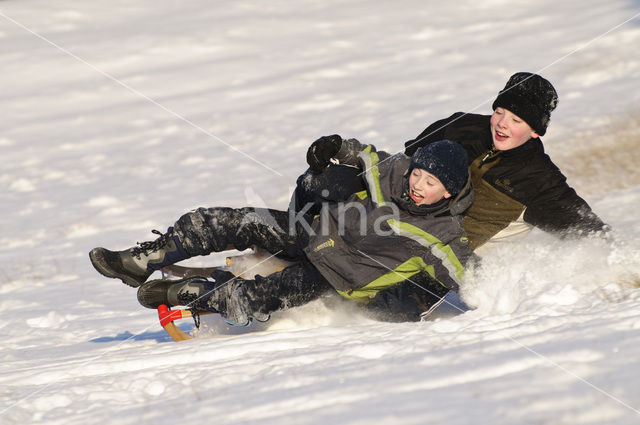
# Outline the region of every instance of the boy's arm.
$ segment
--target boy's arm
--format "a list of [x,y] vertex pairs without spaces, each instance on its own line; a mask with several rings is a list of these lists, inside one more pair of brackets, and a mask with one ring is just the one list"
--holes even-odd
[[435,236],[420,228],[409,223],[396,220],[388,220],[390,227],[395,234],[407,238],[402,242],[404,249],[412,253],[412,258],[405,263],[405,271],[407,275],[426,272],[436,281],[448,289],[457,291],[464,274],[465,266],[471,256],[468,239],[461,233],[447,242],[441,240]]
[[558,176],[555,180],[555,185],[543,189],[540,196],[535,199],[525,210],[524,221],[538,227],[547,232],[560,233],[567,236],[603,232],[608,232],[609,228],[592,210],[586,201],[579,196],[565,181],[565,177],[558,171]]
[[[342,139],[339,135],[323,136],[316,140],[309,148],[307,152],[307,161],[312,170],[316,173],[322,172],[333,159],[340,164],[354,166],[359,166],[358,155],[361,152],[369,148],[371,152],[376,152],[376,148],[372,145],[364,144],[355,139]],[[378,154],[382,154],[385,157],[389,155],[380,151]]]
[[435,244],[428,252],[426,260],[428,265],[433,265],[432,278],[447,288],[457,292],[464,275],[466,265],[471,256],[468,246],[468,242],[463,243],[460,239],[456,239],[447,244]]
[[[441,260],[442,252],[435,256],[430,253],[424,253],[421,261],[414,261],[416,268],[413,272],[407,269],[409,276],[389,287],[379,291],[366,306],[367,310],[374,314],[378,320],[391,321],[419,321],[422,314],[430,308],[451,290],[458,291],[461,273],[452,273],[452,267],[444,264],[447,260]],[[463,247],[455,256],[464,263],[469,256],[469,251]]]
[[391,322],[420,321],[422,315],[440,301],[450,290],[436,282],[425,272],[413,276],[409,279],[401,282],[393,287],[378,292],[370,302],[365,305],[366,310],[378,320]]
[[407,156],[411,156],[421,147],[446,138],[445,133],[448,126],[452,124],[465,115],[463,112],[457,112],[448,118],[442,119],[435,122],[430,125],[414,139],[405,142],[405,153]]

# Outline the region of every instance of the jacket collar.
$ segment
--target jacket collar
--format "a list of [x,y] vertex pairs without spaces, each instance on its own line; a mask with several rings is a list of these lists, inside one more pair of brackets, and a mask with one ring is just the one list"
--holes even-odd
[[[544,152],[544,149],[541,138],[531,138],[526,142],[522,145],[512,149],[497,152],[498,156],[505,158],[520,158],[529,157],[539,153]],[[489,146],[489,149],[494,149],[492,142]]]

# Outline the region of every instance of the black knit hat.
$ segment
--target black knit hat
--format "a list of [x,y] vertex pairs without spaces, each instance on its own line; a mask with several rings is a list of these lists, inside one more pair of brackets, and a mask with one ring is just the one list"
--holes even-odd
[[409,174],[415,168],[424,169],[438,178],[450,194],[455,195],[463,189],[468,179],[468,162],[465,150],[457,143],[447,140],[441,140],[419,148],[413,155],[408,172]]
[[499,107],[505,108],[524,120],[535,131],[541,136],[545,134],[550,118],[551,112],[556,108],[558,101],[558,95],[552,84],[547,80],[536,74],[525,72],[519,72],[511,76],[504,89],[500,91],[492,106],[493,110]]

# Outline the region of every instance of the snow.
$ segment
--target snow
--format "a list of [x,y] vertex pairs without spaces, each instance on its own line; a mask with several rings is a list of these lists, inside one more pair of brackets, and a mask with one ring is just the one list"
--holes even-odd
[[[640,217],[640,190],[638,129],[620,124],[638,118],[640,75],[640,20],[638,2],[618,0],[520,1],[493,0],[368,2],[358,0],[205,2],[149,1],[12,0],[0,2],[0,56],[2,65],[0,165],[0,421],[4,424],[143,424],[174,420],[228,424],[424,424],[640,424],[640,288]],[[456,315],[455,309],[423,323],[388,324],[366,320],[346,305],[329,299],[275,316],[270,322],[250,328],[229,328],[212,316],[204,317],[202,330],[182,322],[197,338],[176,344],[160,327],[155,312],[139,307],[133,289],[95,273],[86,253],[96,245],[120,249],[153,237],[151,229],[165,230],[181,213],[200,206],[265,206],[285,209],[296,178],[305,168],[305,148],[318,136],[336,133],[394,152],[431,122],[457,111],[488,113],[492,101],[513,71],[538,71],[553,82],[561,96],[545,141],[546,148],[567,173],[569,181],[616,231],[615,241],[560,241],[540,232],[486,253],[483,265],[471,272],[460,296],[474,309]],[[622,165],[589,167],[571,160],[578,151],[604,157],[618,146],[628,150]],[[224,254],[193,260],[193,264],[221,264]]]

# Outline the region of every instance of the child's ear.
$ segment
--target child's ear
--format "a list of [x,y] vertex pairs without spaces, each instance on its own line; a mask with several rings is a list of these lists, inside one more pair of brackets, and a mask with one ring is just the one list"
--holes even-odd
[[531,137],[532,138],[538,138],[540,137],[539,133],[536,133],[538,132],[532,130]]
[[447,199],[448,199],[452,197],[452,195],[447,191],[446,193],[445,191],[444,198]]

